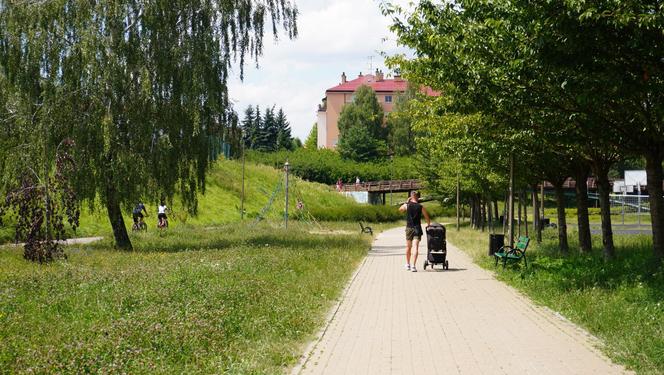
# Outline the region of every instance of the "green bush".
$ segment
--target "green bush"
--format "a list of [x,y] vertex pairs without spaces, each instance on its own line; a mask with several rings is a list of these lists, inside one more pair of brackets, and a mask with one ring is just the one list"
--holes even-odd
[[[393,222],[405,219],[404,213],[399,212],[398,207],[387,205],[383,206],[379,205],[364,205],[359,204],[355,205],[336,206],[331,208],[310,208],[309,213],[320,221],[363,221],[375,223],[382,222]],[[432,219],[443,217],[452,217],[457,213],[453,207],[443,207],[434,202],[424,204]],[[295,213],[295,219],[305,219],[302,213]]]
[[[357,205],[349,205],[345,206],[340,206],[329,208],[310,209],[310,214],[320,221],[355,221],[378,222],[391,222],[403,219],[403,214],[399,212],[397,208],[392,206]],[[296,214],[297,219],[300,215]]]
[[374,162],[361,163],[342,159],[337,152],[330,150],[311,150],[303,148],[292,151],[283,151],[268,153],[253,151],[247,152],[247,159],[259,163],[282,169],[285,162],[289,162],[292,173],[306,180],[332,185],[340,178],[346,183],[350,182],[354,183],[357,176],[363,181],[371,181],[397,179],[410,179],[419,178],[415,167],[416,159],[408,157],[396,157],[392,160],[385,159]]

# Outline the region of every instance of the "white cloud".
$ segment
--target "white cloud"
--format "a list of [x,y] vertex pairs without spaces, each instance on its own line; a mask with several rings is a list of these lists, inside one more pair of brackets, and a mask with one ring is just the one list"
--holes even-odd
[[275,44],[269,35],[265,40],[264,55],[259,59],[260,69],[255,69],[251,63],[245,68],[245,82],[236,78],[229,83],[229,90],[237,111],[241,114],[248,105],[272,106],[283,107],[291,124],[293,135],[305,139],[316,119],[316,108],[325,94],[325,90],[339,83],[341,71],[354,78],[359,72],[368,72],[370,67],[385,69],[379,51],[393,53],[398,50],[389,29],[389,19],[381,15],[377,0],[338,0],[334,1],[312,0],[297,1],[300,12],[298,27],[299,37],[292,41],[282,38]]

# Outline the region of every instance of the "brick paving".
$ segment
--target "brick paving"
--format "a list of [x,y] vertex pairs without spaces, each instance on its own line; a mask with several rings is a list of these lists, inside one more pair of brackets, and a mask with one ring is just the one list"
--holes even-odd
[[475,265],[467,255],[448,243],[448,258],[451,268],[447,271],[424,271],[422,267],[426,252],[426,245],[421,243],[417,274],[404,270],[404,240],[403,227],[382,232],[376,239],[372,249],[351,280],[339,304],[331,311],[329,320],[317,339],[309,345],[299,364],[292,370],[293,374],[614,374],[628,373],[622,367],[611,363],[596,347],[599,342],[584,331],[550,310],[537,306],[508,286],[498,281],[488,272]]

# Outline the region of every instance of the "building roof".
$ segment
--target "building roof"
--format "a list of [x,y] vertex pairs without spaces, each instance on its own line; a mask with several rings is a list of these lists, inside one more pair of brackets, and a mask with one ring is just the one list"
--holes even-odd
[[[403,79],[387,79],[377,80],[375,75],[369,74],[365,75],[362,75],[353,80],[350,80],[328,89],[326,92],[355,92],[360,86],[365,85],[369,86],[376,92],[405,92],[408,86],[408,82]],[[430,96],[439,96],[440,92],[435,91],[429,87],[423,87],[422,91]]]

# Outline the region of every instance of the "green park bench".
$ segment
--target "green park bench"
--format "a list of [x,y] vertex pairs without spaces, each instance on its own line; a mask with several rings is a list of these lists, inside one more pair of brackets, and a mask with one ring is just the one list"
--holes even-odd
[[495,265],[497,266],[499,260],[502,260],[504,269],[508,261],[520,262],[522,258],[527,268],[527,264],[526,251],[530,242],[530,238],[526,236],[519,236],[518,240],[514,248],[512,248],[509,246],[504,246],[499,249],[494,255],[496,260]]
[[361,233],[367,233],[371,235],[373,235],[373,232],[371,227],[363,225],[363,224],[364,223],[360,222],[359,223],[361,229]]

